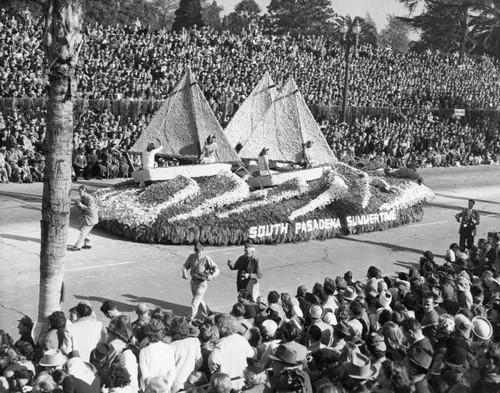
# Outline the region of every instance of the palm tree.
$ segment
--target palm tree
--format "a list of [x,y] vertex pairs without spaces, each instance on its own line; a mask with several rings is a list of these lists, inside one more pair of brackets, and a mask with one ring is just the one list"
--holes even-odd
[[76,89],[74,70],[83,40],[81,32],[82,24],[82,0],[48,0],[46,7],[46,21],[43,42],[49,66],[49,94],[47,120],[47,131],[44,143],[45,159],[44,185],[43,190],[41,232],[40,277],[38,319],[41,323],[54,311],[59,310],[64,270],[64,260],[69,224],[71,180],[71,166],[73,123],[73,106],[72,97]]

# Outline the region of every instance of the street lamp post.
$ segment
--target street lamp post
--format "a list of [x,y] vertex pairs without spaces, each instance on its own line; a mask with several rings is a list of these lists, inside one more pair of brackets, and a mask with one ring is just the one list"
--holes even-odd
[[345,23],[340,26],[340,31],[342,35],[340,42],[345,52],[345,76],[343,94],[342,110],[341,114],[342,122],[346,122],[346,113],[347,101],[349,85],[349,76],[350,56],[351,48],[353,48],[353,53],[354,57],[356,54],[359,36],[361,31],[361,27],[357,19],[351,29],[349,29],[348,25]]

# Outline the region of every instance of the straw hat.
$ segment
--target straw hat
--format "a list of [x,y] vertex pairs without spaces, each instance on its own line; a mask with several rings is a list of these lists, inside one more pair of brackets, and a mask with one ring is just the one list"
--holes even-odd
[[45,367],[55,367],[64,365],[67,361],[68,360],[67,356],[62,353],[59,349],[50,349],[45,352],[44,353],[40,361],[39,360],[39,365]]
[[483,340],[487,340],[490,339],[493,333],[493,328],[490,322],[485,318],[481,316],[477,316],[472,319],[472,332],[479,338]]

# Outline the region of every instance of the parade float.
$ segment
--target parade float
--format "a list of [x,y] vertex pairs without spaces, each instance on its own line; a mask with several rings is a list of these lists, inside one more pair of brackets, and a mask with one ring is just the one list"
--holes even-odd
[[[385,229],[421,220],[423,216],[423,205],[435,196],[414,171],[405,169],[384,174],[379,168],[363,170],[337,161],[292,79],[277,94],[269,76],[265,75],[223,131],[196,83],[188,70],[131,150],[139,154],[151,140],[160,139],[164,148],[160,154],[169,157],[197,159],[207,135],[215,135],[219,146],[219,162],[214,164],[173,166],[136,171],[132,179],[94,193],[100,212],[100,227],[134,241],[171,244],[188,244],[198,241],[212,245],[242,244],[247,241],[258,243],[280,243],[332,238],[338,236]],[[269,148],[269,159],[275,165],[271,176],[259,176],[253,163],[264,146]],[[305,169],[298,166],[305,141],[312,141],[314,167]],[[146,180],[147,187],[140,186]]]

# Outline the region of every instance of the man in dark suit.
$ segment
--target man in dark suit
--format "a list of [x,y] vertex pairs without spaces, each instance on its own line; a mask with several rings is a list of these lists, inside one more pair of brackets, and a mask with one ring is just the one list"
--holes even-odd
[[476,202],[472,199],[469,199],[468,203],[468,207],[461,212],[455,215],[456,220],[460,223],[459,234],[460,234],[459,245],[462,251],[467,247],[467,249],[471,249],[474,244],[474,237],[476,234],[476,228],[480,223],[480,216],[478,211],[472,208]]

